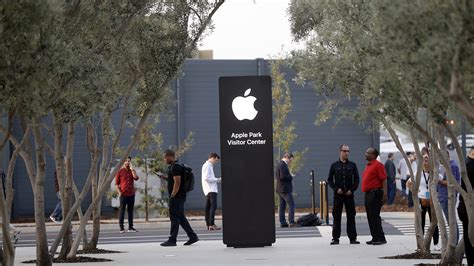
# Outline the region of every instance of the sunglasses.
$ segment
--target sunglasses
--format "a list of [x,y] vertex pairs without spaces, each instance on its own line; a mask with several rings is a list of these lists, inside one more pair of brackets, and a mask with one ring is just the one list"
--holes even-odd
[[349,150],[341,150],[341,152],[345,152],[349,153],[351,151]]

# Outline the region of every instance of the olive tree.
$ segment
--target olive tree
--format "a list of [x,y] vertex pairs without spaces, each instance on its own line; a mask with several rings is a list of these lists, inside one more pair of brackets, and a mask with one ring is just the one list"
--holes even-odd
[[[471,4],[467,1],[452,2],[434,1],[429,2],[415,1],[379,1],[375,2],[361,1],[315,1],[293,0],[289,8],[294,38],[306,41],[306,48],[293,53],[295,66],[298,70],[300,82],[311,81],[318,92],[331,99],[326,106],[323,118],[327,117],[341,101],[356,99],[359,104],[349,112],[355,119],[364,121],[369,118],[382,123],[393,134],[391,123],[404,124],[423,136],[429,143],[432,151],[441,161],[447,171],[448,181],[466,200],[466,206],[473,206],[473,194],[471,189],[463,190],[455,180],[451,172],[445,150],[444,137],[439,136],[440,128],[452,135],[445,123],[447,110],[458,110],[472,123],[467,113],[472,111],[466,101],[440,97],[445,94],[440,84],[462,94],[472,104],[473,87],[472,74],[473,38],[465,38],[473,34]],[[419,208],[415,208],[415,225],[418,250],[429,253],[430,239],[436,224],[436,218],[432,221],[428,231],[424,238],[421,228]],[[428,111],[433,130],[425,127],[417,120],[416,114],[421,108]],[[450,246],[444,249],[442,262],[457,260],[453,256],[455,243],[450,242]],[[417,203],[417,190],[420,182],[419,167],[415,181],[413,197]],[[435,209],[440,223],[440,205],[435,203]],[[450,210],[450,221],[455,221],[454,211]],[[462,171],[462,180],[469,182],[466,173]],[[461,168],[465,168],[463,156],[460,156]],[[453,230],[450,230],[450,239],[453,239]],[[470,237],[474,239],[474,235],[470,232]],[[442,247],[446,247],[445,240]]]

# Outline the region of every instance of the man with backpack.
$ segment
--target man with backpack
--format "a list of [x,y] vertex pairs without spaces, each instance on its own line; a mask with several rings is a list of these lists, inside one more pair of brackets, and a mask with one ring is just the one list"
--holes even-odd
[[190,168],[178,163],[176,160],[174,151],[167,149],[164,153],[163,158],[165,163],[169,165],[167,176],[164,177],[168,180],[169,204],[169,212],[171,224],[169,239],[160,245],[165,247],[172,246],[176,246],[177,237],[180,224],[190,239],[183,245],[190,245],[200,240],[197,235],[193,230],[186,217],[184,211],[184,205],[186,198],[186,193],[192,189],[193,182]]

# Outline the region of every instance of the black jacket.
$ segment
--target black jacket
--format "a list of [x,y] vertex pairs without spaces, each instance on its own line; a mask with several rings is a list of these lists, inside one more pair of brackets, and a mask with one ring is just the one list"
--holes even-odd
[[344,164],[342,161],[338,160],[331,165],[328,177],[328,182],[330,187],[336,192],[340,187],[346,193],[349,189],[353,193],[358,188],[359,182],[359,175],[356,164],[354,162],[347,160]]
[[[474,159],[467,157],[466,160],[466,165],[467,175],[471,183],[471,185],[474,189]],[[466,183],[461,178],[461,184],[462,188],[466,190],[467,188]],[[461,204],[462,203],[464,206],[464,200],[462,196],[460,194],[459,199]]]
[[388,159],[387,160],[384,165],[387,175],[388,181],[393,182],[395,180],[396,174],[396,169],[395,165],[392,160]]
[[283,160],[282,160],[278,163],[275,177],[277,181],[276,192],[283,193],[291,193],[292,191],[292,181],[293,177],[290,173],[288,166]]

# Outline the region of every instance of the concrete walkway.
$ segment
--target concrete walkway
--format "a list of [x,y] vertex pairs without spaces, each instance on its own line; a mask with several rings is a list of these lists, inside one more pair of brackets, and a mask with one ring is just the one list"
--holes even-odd
[[[157,243],[131,244],[117,244],[99,245],[99,248],[111,250],[123,251],[125,253],[92,255],[86,255],[92,257],[113,259],[113,262],[89,263],[84,265],[410,265],[422,263],[437,263],[437,260],[407,260],[381,259],[381,257],[405,254],[414,252],[416,245],[414,235],[387,235],[387,245],[375,246],[364,244],[372,237],[368,236],[361,236],[357,239],[362,243],[358,245],[350,245],[347,238],[341,238],[341,245],[330,246],[331,234],[331,227],[323,226],[318,228],[322,237],[306,238],[288,238],[278,239],[271,247],[259,248],[228,248],[220,241],[212,240],[200,241],[191,246],[183,246],[181,241],[176,247],[162,247]],[[36,258],[34,247],[16,248],[16,265],[25,265],[20,262]],[[402,216],[410,215],[409,213],[386,213],[387,216]],[[160,226],[170,226],[164,221],[160,221]],[[195,222],[200,220],[196,217]]]

